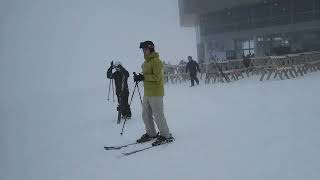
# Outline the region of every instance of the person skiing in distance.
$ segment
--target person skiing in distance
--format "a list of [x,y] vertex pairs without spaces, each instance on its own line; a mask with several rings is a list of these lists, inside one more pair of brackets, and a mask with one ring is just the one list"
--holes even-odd
[[[156,53],[154,43],[151,41],[140,42],[140,47],[143,51],[145,61],[142,66],[143,70],[143,74],[140,74],[134,77],[134,81],[137,82],[143,81],[144,87],[143,107],[142,114],[143,120],[145,127],[146,133],[141,136],[137,141],[139,143],[150,141],[156,138],[156,141],[152,143],[152,146],[155,146],[170,142],[172,142],[174,139],[170,133],[164,114],[164,106],[163,102],[164,90],[164,85],[163,64],[159,57],[159,53]],[[159,130],[159,134],[157,135],[154,122],[156,124]]]
[[[107,71],[107,78],[112,79],[114,79],[114,81],[116,89],[116,93],[118,101],[118,105],[117,110],[120,111],[123,118],[131,118],[131,111],[130,106],[128,103],[129,92],[128,85],[127,81],[129,76],[129,72],[122,66],[121,62],[115,62],[114,64],[112,60],[110,67]],[[115,72],[112,72],[113,69],[115,69]]]

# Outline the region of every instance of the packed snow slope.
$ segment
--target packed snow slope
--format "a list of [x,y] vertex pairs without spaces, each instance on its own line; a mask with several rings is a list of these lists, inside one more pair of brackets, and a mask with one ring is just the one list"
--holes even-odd
[[[165,113],[171,132],[176,139],[175,143],[160,146],[152,149],[125,157],[120,154],[149,145],[149,144],[130,147],[115,151],[105,151],[102,146],[111,145],[119,145],[133,142],[145,132],[141,116],[141,107],[138,93],[134,94],[132,106],[133,118],[126,123],[123,136],[120,135],[122,125],[116,125],[116,103],[112,102],[112,91],[109,102],[107,99],[108,81],[101,81],[100,87],[94,88],[70,89],[66,92],[62,92],[51,94],[36,94],[41,98],[31,99],[25,97],[18,101],[12,102],[8,99],[4,98],[6,105],[1,108],[2,114],[6,114],[3,129],[5,146],[1,150],[3,156],[1,172],[1,180],[15,180],[19,179],[30,180],[82,180],[95,179],[122,180],[126,179],[141,180],[161,180],[165,179],[176,180],[209,180],[213,179],[226,180],[299,180],[303,179],[316,180],[320,178],[320,140],[320,96],[320,72],[308,74],[304,77],[282,81],[277,80],[262,82],[258,81],[258,77],[254,77],[227,84],[204,84],[202,80],[200,86],[190,88],[189,83],[177,84],[166,84],[165,89],[166,95],[164,99]],[[130,78],[130,97],[134,86]],[[142,94],[143,87],[139,86]]]

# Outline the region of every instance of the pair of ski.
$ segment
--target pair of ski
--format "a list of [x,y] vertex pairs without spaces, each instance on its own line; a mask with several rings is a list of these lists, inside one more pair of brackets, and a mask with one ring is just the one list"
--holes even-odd
[[[160,146],[161,145],[167,144],[172,142],[167,142],[156,146],[151,146],[153,145],[146,147],[142,148],[131,151],[130,152],[122,153],[124,156],[128,156],[139,152],[145,151],[145,150]],[[131,146],[138,144],[143,144],[147,142],[142,143],[134,142],[135,143],[124,144],[126,145],[114,146],[105,146],[104,149],[107,150],[119,150],[126,147]]]

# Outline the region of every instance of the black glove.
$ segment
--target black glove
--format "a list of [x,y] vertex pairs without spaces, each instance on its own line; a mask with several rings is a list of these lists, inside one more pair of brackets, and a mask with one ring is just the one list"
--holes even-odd
[[144,75],[143,74],[139,74],[139,79],[140,81],[144,81]]
[[111,61],[111,66],[109,67],[113,68],[113,61]]
[[140,73],[138,75],[134,73],[134,82],[139,82],[144,80],[144,76]]

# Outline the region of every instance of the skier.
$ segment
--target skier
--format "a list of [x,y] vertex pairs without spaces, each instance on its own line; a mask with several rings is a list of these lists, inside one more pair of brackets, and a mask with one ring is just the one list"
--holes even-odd
[[[127,119],[131,118],[131,111],[130,106],[128,103],[129,90],[128,89],[127,78],[128,80],[129,75],[128,71],[122,66],[121,62],[115,62],[114,64],[112,60],[111,65],[107,71],[107,78],[112,79],[114,79],[116,89],[116,93],[118,101],[118,105],[117,110],[121,112],[122,118],[126,118]],[[114,72],[112,72],[113,69],[117,70]]]
[[[143,74],[136,75],[133,81],[138,82],[143,81],[144,86],[143,109],[142,114],[143,120],[145,125],[146,133],[141,136],[137,141],[139,143],[150,141],[156,138],[156,141],[152,143],[152,146],[155,146],[170,142],[171,142],[175,139],[171,136],[164,114],[163,100],[164,92],[164,85],[163,64],[159,57],[159,54],[155,51],[154,47],[154,43],[150,41],[140,42],[140,47],[143,51],[145,60],[142,66],[143,70]],[[159,134],[157,135],[154,122],[155,122],[159,130]]]
[[186,73],[188,73],[189,71],[190,75],[191,83],[191,87],[195,86],[194,85],[194,81],[196,81],[197,85],[199,85],[199,81],[197,77],[197,70],[200,74],[200,71],[199,66],[197,62],[193,60],[191,56],[188,56],[188,62],[186,66]]

